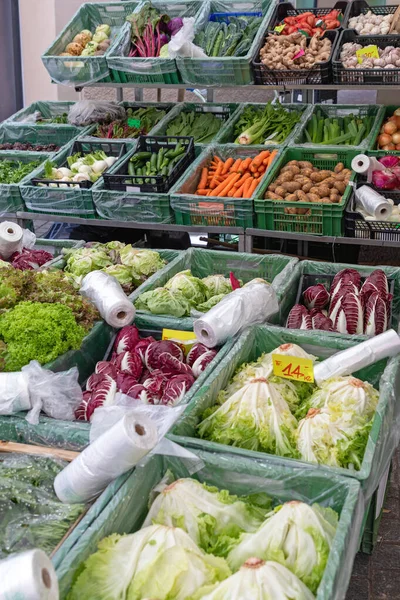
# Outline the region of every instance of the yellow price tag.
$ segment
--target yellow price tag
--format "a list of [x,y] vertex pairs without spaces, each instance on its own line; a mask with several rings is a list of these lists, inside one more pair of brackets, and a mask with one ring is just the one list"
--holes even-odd
[[274,32],[275,31],[279,33],[281,33],[285,27],[286,26],[284,23],[283,25],[279,25],[274,28]]
[[274,375],[285,378],[310,383],[314,383],[313,360],[293,356],[274,354],[272,355],[273,363],[273,369]]
[[366,59],[369,58],[375,58],[379,59],[379,54],[378,47],[375,45],[370,45],[356,51],[356,54],[359,65],[360,64]]
[[194,332],[178,330],[163,329],[162,334],[162,340],[174,340],[184,342],[190,342],[190,341],[194,343],[196,340],[196,336]]

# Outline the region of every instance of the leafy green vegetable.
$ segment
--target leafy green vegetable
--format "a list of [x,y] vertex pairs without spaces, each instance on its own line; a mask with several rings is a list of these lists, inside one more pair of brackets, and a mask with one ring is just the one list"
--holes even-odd
[[136,309],[150,312],[154,314],[167,315],[171,315],[179,318],[190,315],[191,305],[187,298],[180,291],[172,291],[165,288],[156,288],[155,290],[151,290],[140,295],[135,304]]
[[318,109],[312,115],[304,131],[302,142],[326,145],[330,144],[337,145],[358,145],[368,136],[372,129],[375,122],[375,116],[369,116],[359,117],[352,114],[342,117],[327,117],[323,110]]
[[79,348],[86,333],[84,328],[78,325],[71,309],[67,306],[55,303],[22,302],[4,314],[0,316],[0,336],[8,346],[4,354],[5,364],[4,371],[18,371],[32,360],[38,360],[42,365],[51,361],[69,350]]
[[221,294],[226,295],[232,291],[232,285],[230,279],[223,276],[219,274],[214,274],[207,277],[203,278],[203,284],[207,287],[206,294],[208,299]]
[[16,160],[0,160],[0,184],[10,184],[19,183],[24,177],[30,173],[39,166],[41,162],[40,160],[24,163],[20,161]]
[[190,270],[186,270],[178,273],[171,278],[165,285],[165,288],[173,293],[178,292],[182,293],[192,306],[196,306],[197,304],[202,303],[206,300],[206,288],[202,280],[192,275]]
[[[147,135],[150,131],[166,114],[166,110],[160,110],[154,107],[136,109],[128,108],[126,112],[126,119],[116,120],[106,124],[97,124],[96,130],[91,134],[95,137],[113,139],[119,139],[136,138],[141,135]],[[135,125],[131,124],[135,121]]]
[[196,306],[196,310],[200,312],[205,313],[215,306],[224,298],[226,294],[218,294],[216,295],[211,297],[207,300],[205,302],[201,303]]
[[49,118],[45,118],[39,113],[36,118],[36,122],[40,124],[68,124],[68,113],[63,113]]
[[55,477],[66,465],[61,461],[39,457],[24,455],[6,455],[0,458],[0,558],[4,558],[9,554],[33,548],[39,548],[48,553],[52,552],[68,530],[82,512],[84,506],[78,504],[70,505],[59,502],[55,495],[53,487]]
[[182,111],[169,123],[166,131],[166,135],[171,136],[188,136],[193,137],[196,143],[208,143],[214,138],[220,129],[223,123],[224,122],[211,112],[199,113],[194,111],[186,112]]
[[263,17],[242,15],[238,17],[232,15],[226,18],[227,22],[223,21],[209,21],[207,25],[204,29],[197,33],[194,39],[194,43],[202,48],[207,55],[211,57],[245,56],[250,49],[260,25]]
[[283,143],[295,126],[301,120],[301,112],[296,110],[289,110],[285,108],[279,103],[273,104],[269,101],[264,108],[248,105],[244,109],[235,125],[234,130],[235,143],[244,145],[276,143],[277,145]]

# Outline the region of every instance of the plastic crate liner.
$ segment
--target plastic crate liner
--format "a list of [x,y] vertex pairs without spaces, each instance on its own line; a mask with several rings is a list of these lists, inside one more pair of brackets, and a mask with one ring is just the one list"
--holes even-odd
[[[81,129],[70,126],[56,129],[51,125],[44,125],[39,127],[35,125],[13,125],[5,123],[0,127],[0,144],[10,143],[13,144],[18,142],[23,143],[28,143],[34,146],[43,146],[53,144],[59,148],[53,152],[59,152],[64,145],[69,143],[82,133]],[[52,153],[47,150],[43,150],[47,154]]]
[[[17,183],[9,184],[0,184],[0,216],[9,213],[14,213],[17,211],[26,209],[21,194],[21,186],[28,183],[38,167],[34,166],[31,173],[29,173]],[[25,164],[27,163],[34,162],[43,163],[50,155],[45,153],[9,151],[0,151],[0,161],[10,161],[16,163],[20,162]]]
[[[143,284],[139,289],[134,291],[130,297],[133,303],[143,293],[163,286],[177,273],[189,269],[194,276],[201,278],[214,274],[221,274],[228,278],[231,271],[236,277],[246,283],[255,278],[262,278],[273,284],[280,302],[287,295],[292,284],[292,274],[298,259],[275,255],[267,255],[263,256],[251,254],[220,251],[191,248],[164,269]],[[141,311],[137,311],[137,315],[144,316],[152,323],[171,329],[193,331],[194,318],[189,317],[181,318],[165,315],[155,315]],[[276,315],[276,322],[280,317]]]
[[52,123],[37,121],[35,119],[35,113],[39,112],[44,119],[51,119],[62,116],[68,116],[69,110],[76,102],[65,102],[50,101],[35,101],[27,107],[23,108],[19,111],[10,117],[3,123],[4,125],[27,126],[40,129],[43,128],[50,128],[55,130],[57,136],[59,135],[63,136],[63,130],[72,128],[77,129],[81,134],[86,128],[77,128],[68,123]]
[[379,401],[368,439],[360,471],[312,463],[239,448],[197,438],[197,427],[205,410],[215,404],[219,391],[225,388],[238,368],[243,364],[255,360],[264,352],[270,352],[281,344],[290,343],[298,344],[307,351],[323,359],[336,352],[354,346],[354,340],[340,338],[328,332],[292,330],[271,326],[254,326],[242,334],[234,347],[220,363],[208,380],[206,390],[194,396],[183,415],[178,421],[168,436],[172,440],[190,448],[200,448],[211,452],[222,453],[226,452],[259,460],[268,460],[271,464],[291,466],[301,470],[308,467],[311,473],[316,467],[319,472],[334,476],[339,475],[355,479],[360,482],[365,500],[369,500],[376,489],[383,474],[386,470],[399,441],[400,406],[396,399],[400,391],[400,356],[387,360],[380,361],[353,374],[354,376],[367,381],[380,391]]

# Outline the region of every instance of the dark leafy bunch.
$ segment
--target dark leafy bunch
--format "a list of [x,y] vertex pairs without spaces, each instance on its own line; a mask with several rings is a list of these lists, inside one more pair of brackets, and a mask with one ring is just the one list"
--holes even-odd
[[142,135],[147,135],[154,126],[166,115],[166,111],[157,109],[154,107],[149,107],[145,108],[140,108],[136,110],[129,108],[126,110],[126,119],[115,120],[108,124],[98,124],[96,129],[93,134],[95,137],[112,139],[131,138],[136,138]]
[[146,2],[139,11],[132,14],[126,19],[132,24],[131,39],[131,49],[129,55],[131,57],[156,57],[160,56],[161,48],[169,42],[171,37],[177,33],[183,25],[183,20],[179,17],[171,18],[169,15],[160,13],[150,2]]
[[228,18],[228,22],[210,21],[204,29],[197,33],[194,39],[194,43],[202,48],[208,57],[214,57],[243,56],[247,54],[253,42],[257,31],[262,21],[262,17],[252,16],[239,16],[237,17],[232,15]]
[[47,118],[43,117],[43,115],[39,114],[36,120],[37,123],[42,124],[68,124],[68,113],[62,113],[64,114],[53,116],[55,117]]
[[41,161],[39,160],[26,163],[16,160],[10,160],[6,159],[0,161],[0,184],[8,184],[19,183],[24,177],[30,173],[39,166]]
[[0,145],[0,150],[28,151],[39,152],[53,152],[58,151],[60,147],[55,144],[35,144],[19,142],[9,143],[11,142],[7,142]]
[[78,504],[70,505],[59,502],[56,497],[53,488],[54,478],[66,465],[60,461],[41,457],[8,455],[0,460],[0,560],[12,553],[38,547],[48,553],[52,552],[63,537],[81,513],[84,507]]

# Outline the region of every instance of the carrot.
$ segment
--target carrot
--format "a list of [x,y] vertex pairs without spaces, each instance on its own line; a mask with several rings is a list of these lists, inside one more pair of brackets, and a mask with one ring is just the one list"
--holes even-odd
[[208,169],[203,167],[201,177],[198,186],[198,188],[203,189],[206,187],[208,174]]
[[260,166],[264,159],[268,158],[270,154],[270,151],[266,150],[259,153],[253,160],[253,165],[258,167],[259,166]]
[[225,161],[225,162],[222,169],[222,174],[226,174],[232,166],[234,163],[234,159],[231,157]]
[[278,153],[278,150],[274,150],[270,155],[268,164],[266,165],[267,169],[271,164]]
[[251,173],[257,173],[258,167],[258,166],[254,164],[254,160],[253,163],[251,165],[250,169]]
[[239,174],[231,173],[225,180],[225,181],[215,188],[212,192],[212,196],[217,196],[221,197],[225,196],[234,184],[240,177],[240,175]]
[[243,189],[242,197],[244,198],[248,198],[248,191],[251,185],[252,181],[252,179],[250,178],[246,180],[244,184]]
[[247,172],[237,181],[235,185],[236,187],[240,187],[247,179],[251,177],[251,174]]
[[244,188],[246,184],[246,182],[244,182],[236,191],[233,196],[235,198],[240,198],[242,197]]
[[264,159],[262,163],[265,167],[266,166],[269,164],[270,158],[269,156],[268,158]]
[[199,195],[207,195],[207,191],[209,191],[205,188],[198,188],[196,194]]
[[210,189],[213,189],[217,187],[217,182],[216,178],[220,175],[222,171],[223,165],[222,161],[220,161],[217,168],[214,176],[210,184]]
[[251,157],[249,157],[244,160],[243,160],[241,165],[240,167],[240,171],[244,174],[246,170],[248,170],[252,162],[252,161]]
[[236,190],[235,186],[234,188],[233,186],[227,194],[227,197],[233,197],[234,195],[234,193]]
[[250,198],[257,187],[259,182],[258,181],[257,179],[253,179],[249,188],[247,192],[248,194],[248,198]]
[[262,166],[258,167],[258,173],[264,173],[266,169],[265,165],[260,165]]
[[242,159],[238,158],[233,164],[230,169],[230,172],[237,172],[242,162]]

